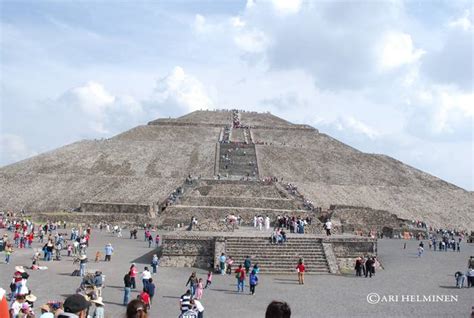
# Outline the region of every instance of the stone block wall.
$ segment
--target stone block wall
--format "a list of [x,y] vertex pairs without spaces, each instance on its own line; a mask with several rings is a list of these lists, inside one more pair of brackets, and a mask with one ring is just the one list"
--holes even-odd
[[161,260],[160,261],[160,266],[171,267],[188,267],[209,268],[213,261],[214,257],[214,243],[215,239],[212,237],[189,236],[183,237],[169,235],[165,235],[163,239]]
[[90,212],[99,213],[116,213],[123,214],[121,213],[148,215],[154,212],[153,205],[143,204],[112,203],[88,202],[84,203],[81,203],[81,211],[86,213]]
[[377,255],[377,240],[369,238],[364,238],[330,238],[323,240],[323,243],[330,243],[334,254],[337,260],[338,266],[340,270],[350,270],[354,268],[355,260],[358,257],[364,255],[364,256],[368,255],[375,256]]

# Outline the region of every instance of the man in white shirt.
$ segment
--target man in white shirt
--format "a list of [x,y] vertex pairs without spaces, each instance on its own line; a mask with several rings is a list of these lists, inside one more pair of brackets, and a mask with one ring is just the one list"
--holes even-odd
[[329,219],[325,224],[324,227],[326,230],[326,232],[327,236],[331,236],[332,223]]
[[197,318],[203,318],[204,307],[203,306],[200,301],[196,299],[192,299],[191,301],[192,307],[193,305],[192,309],[197,311],[198,313],[198,314]]
[[143,273],[142,271],[141,277],[144,289],[146,288],[150,278],[152,277],[152,275],[148,268],[149,267],[145,267]]

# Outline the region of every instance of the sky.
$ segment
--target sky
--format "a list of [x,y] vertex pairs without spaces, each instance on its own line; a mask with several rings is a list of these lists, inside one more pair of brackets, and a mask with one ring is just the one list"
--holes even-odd
[[296,0],[196,1],[15,1],[1,0],[0,5],[0,166],[6,165],[79,140],[105,138],[160,117],[179,116],[195,110],[233,108],[269,112],[295,123],[309,124],[329,135],[365,152],[385,154],[470,191],[474,189],[473,165],[474,107],[473,78],[473,47],[474,15],[471,1],[434,0],[306,1]]

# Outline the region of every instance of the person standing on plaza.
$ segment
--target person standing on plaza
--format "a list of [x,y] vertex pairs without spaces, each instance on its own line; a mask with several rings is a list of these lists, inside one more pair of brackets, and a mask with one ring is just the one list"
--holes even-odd
[[375,262],[373,258],[368,257],[368,258],[365,264],[366,269],[365,276],[366,278],[369,277],[371,278],[374,274],[375,272]]
[[206,284],[204,288],[206,289],[211,286],[212,282],[212,279],[213,275],[212,270],[209,270],[207,275],[207,279]]
[[128,305],[130,298],[132,282],[131,284],[130,270],[128,273],[126,273],[123,279],[124,281],[124,292],[123,305],[126,306]]
[[255,288],[258,283],[258,277],[255,271],[253,269],[252,272],[250,274],[249,279],[250,291],[251,295],[254,295],[255,293]]
[[296,265],[296,270],[298,274],[298,281],[300,285],[304,284],[304,274],[306,269],[304,264],[303,259],[300,259],[297,266]]
[[219,258],[219,263],[221,275],[224,275],[225,274],[226,264],[226,257],[224,253],[223,252]]
[[152,301],[155,294],[156,289],[156,285],[153,283],[153,279],[151,278],[149,278],[146,289],[147,294],[148,293],[150,300],[150,306],[151,308]]
[[157,254],[154,254],[151,262],[152,272],[154,276],[157,272],[157,267],[159,263],[159,258],[158,260]]
[[191,290],[188,289],[185,294],[183,294],[180,298],[180,304],[179,302],[180,309],[182,314],[186,312],[192,308],[191,302],[192,296]]
[[81,278],[82,277],[85,275],[86,271],[86,267],[87,261],[88,263],[87,256],[84,254],[79,257],[79,263],[80,267],[79,269]]
[[104,304],[101,296],[94,300],[90,300],[92,301],[90,302],[95,304],[95,309],[94,313],[93,318],[105,318],[105,311]]
[[244,292],[244,288],[246,275],[244,268],[243,269],[242,264],[240,264],[238,268],[235,271],[235,276],[237,280],[237,292]]
[[105,247],[105,261],[111,261],[111,257],[113,253],[114,250],[111,243],[108,243]]
[[143,290],[147,290],[146,289],[148,282],[152,275],[151,274],[148,268],[149,267],[144,267],[144,270],[141,275],[141,278],[143,286]]
[[155,238],[155,246],[158,247],[160,243],[160,237],[158,233]]
[[356,276],[357,276],[361,277],[362,275],[362,258],[360,257],[359,256],[356,260],[355,264]]
[[195,299],[201,299],[203,295],[203,292],[204,286],[202,278],[199,278],[196,288],[195,297]]
[[195,299],[191,299],[191,301],[192,309],[196,310],[198,314],[197,318],[201,318],[205,317],[203,315],[204,311],[204,307],[200,301],[200,300]]
[[193,298],[196,292],[196,288],[198,283],[198,279],[196,275],[196,272],[192,272],[192,273],[188,279],[188,280],[185,286],[187,286],[189,285],[191,292]]
[[132,289],[136,289],[136,279],[138,272],[137,267],[136,269],[135,263],[132,263],[131,267],[130,268],[131,287]]

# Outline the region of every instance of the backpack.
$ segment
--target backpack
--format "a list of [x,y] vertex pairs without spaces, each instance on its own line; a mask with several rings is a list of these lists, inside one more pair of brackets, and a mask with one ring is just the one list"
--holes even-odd
[[241,271],[238,271],[235,276],[238,280],[239,279],[241,278]]

